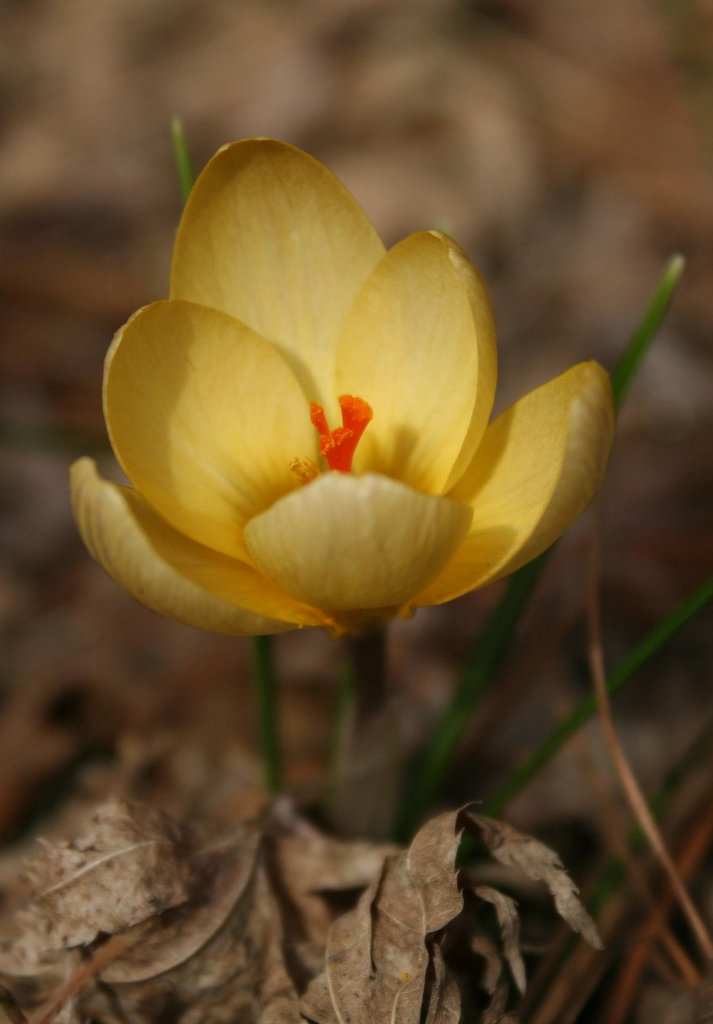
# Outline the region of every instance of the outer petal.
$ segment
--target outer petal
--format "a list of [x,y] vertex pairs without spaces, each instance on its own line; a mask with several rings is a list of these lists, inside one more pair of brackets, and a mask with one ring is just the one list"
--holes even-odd
[[316,433],[310,422],[308,402],[291,370],[273,347],[240,322],[218,311],[186,302],[158,302],[137,312],[117,335],[106,358],[104,393],[105,416],[114,450],[127,476],[156,511],[176,529],[202,544],[232,556],[246,558],[242,537],[243,522],[300,483],[289,464],[295,456],[317,458]]
[[246,323],[281,349],[310,398],[324,403],[332,400],[334,351],[348,311],[365,280],[384,252],[383,245],[362,210],[341,183],[316,160],[292,146],[269,139],[252,139],[230,144],[218,152],[197,180],[181,221],[172,264],[171,298],[186,299],[224,310]]
[[255,563],[281,590],[298,600],[326,609],[340,611],[400,606],[411,599],[446,564],[466,534],[472,514],[470,508],[448,499],[423,495],[391,479],[374,474],[356,476],[352,474],[328,473],[283,499],[246,525],[245,540]]
[[94,461],[83,457],[72,466],[71,489],[74,512],[83,540],[92,554],[121,586],[153,610],[187,624],[213,632],[242,635],[281,632],[299,625],[322,625],[323,619],[318,612],[303,607],[282,594],[252,568],[196,544],[166,525],[132,489],[118,486],[99,478]]
[[441,603],[513,571],[549,547],[583,511],[601,483],[613,436],[614,410],[608,375],[596,362],[581,363],[519,400],[490,425],[474,460],[450,496],[471,505],[474,513],[468,537],[444,572],[418,595],[413,604],[422,605]]
[[338,392],[361,396],[372,406],[375,415],[356,451],[354,469],[383,473],[422,491],[440,493],[449,477],[471,422],[477,392],[478,372],[478,347],[468,291],[450,259],[451,249],[443,238],[427,231],[408,237],[387,253],[366,283],[351,312],[338,348],[336,376]]

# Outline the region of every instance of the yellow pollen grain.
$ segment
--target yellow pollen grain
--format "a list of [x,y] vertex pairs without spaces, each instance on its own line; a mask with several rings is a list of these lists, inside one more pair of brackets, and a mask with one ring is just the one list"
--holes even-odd
[[295,457],[290,460],[289,467],[292,472],[296,474],[302,484],[306,484],[320,475],[320,471],[315,463],[309,457]]

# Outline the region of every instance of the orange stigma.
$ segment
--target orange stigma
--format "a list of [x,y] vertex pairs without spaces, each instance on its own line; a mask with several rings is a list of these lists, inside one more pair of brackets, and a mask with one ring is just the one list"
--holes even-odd
[[311,421],[316,428],[320,436],[319,446],[321,455],[325,458],[331,470],[345,473],[350,472],[355,449],[365,429],[373,417],[373,411],[367,402],[357,396],[343,395],[338,398],[342,414],[343,425],[330,432],[323,408],[319,403],[312,402],[310,406]]

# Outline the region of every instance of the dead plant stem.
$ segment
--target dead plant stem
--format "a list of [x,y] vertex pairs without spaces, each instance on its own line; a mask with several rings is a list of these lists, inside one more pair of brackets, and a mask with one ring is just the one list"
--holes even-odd
[[[579,755],[579,766],[581,775],[589,781],[590,790],[604,822],[603,833],[609,848],[621,861],[625,868],[633,891],[653,915],[657,905],[645,867],[636,856],[626,838],[627,827],[623,809],[615,801],[592,757],[591,749],[584,736],[580,733],[574,737],[573,756]],[[687,984],[695,984],[700,977],[697,970],[667,924],[667,915],[661,915],[656,921],[656,937],[680,972],[675,978],[669,977],[669,981],[678,983],[682,977]],[[662,972],[666,975],[666,965],[662,965]],[[672,975],[674,968],[670,968],[667,975]],[[617,1024],[613,1015],[611,1024]]]
[[129,931],[114,935],[101,944],[61,987],[51,996],[46,999],[29,1019],[29,1024],[50,1024],[54,1021],[59,1010],[90,981],[111,963],[144,938],[145,930],[141,928],[134,928]]
[[689,894],[673,861],[629,763],[614,726],[607,686],[602,644],[599,599],[599,572],[602,505],[598,499],[590,553],[587,585],[588,661],[597,701],[601,726],[619,780],[632,812],[668,877],[673,890],[706,961],[713,962],[713,941]]

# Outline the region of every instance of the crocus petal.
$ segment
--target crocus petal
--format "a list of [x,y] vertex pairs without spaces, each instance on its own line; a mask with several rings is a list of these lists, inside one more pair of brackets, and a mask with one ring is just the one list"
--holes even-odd
[[467,538],[443,573],[415,599],[414,605],[438,604],[510,573],[548,548],[582,512],[601,483],[612,440],[614,425],[613,403],[608,375],[597,363],[591,362],[579,364],[519,400],[490,425],[472,463],[450,496],[473,507],[473,521]]
[[421,494],[398,482],[376,474],[362,475],[328,473],[284,498],[247,524],[245,531],[246,544],[256,565],[277,587],[298,600],[328,610],[376,609],[402,605],[439,572],[466,535],[472,514],[469,508],[451,500]]
[[477,349],[477,391],[470,423],[462,446],[444,489],[448,491],[456,482],[470,463],[486,429],[492,411],[497,379],[497,356],[495,324],[489,296],[482,278],[458,244],[445,236],[440,236],[447,246],[449,257],[465,288],[470,304],[474,324]]
[[251,567],[216,553],[187,539],[169,526],[131,489],[105,481],[98,475],[94,461],[83,457],[73,465],[71,472],[71,491],[75,517],[86,546],[113,579],[149,608],[186,624],[217,633],[248,635],[282,632],[298,625],[323,625],[325,619],[316,611],[304,608],[281,593]]
[[198,178],[185,209],[177,237],[172,267],[171,297],[185,299],[222,309],[249,325],[281,349],[310,398],[332,407],[334,350],[348,312],[363,283],[384,252],[383,245],[360,207],[341,183],[314,158],[284,143],[263,138],[236,142],[220,150]]
[[419,490],[438,494],[448,480],[472,419],[478,384],[478,347],[469,294],[450,257],[451,249],[445,239],[429,231],[405,238],[385,255],[360,293],[347,322],[337,353],[336,391],[360,396],[370,404],[375,414],[356,451],[353,467],[359,471],[374,471],[396,478]]
[[289,465],[295,457],[318,458],[316,433],[310,422],[308,401],[288,366],[275,348],[243,324],[222,312],[186,302],[166,301],[147,306],[132,317],[115,339],[106,358],[104,399],[105,415],[114,451],[129,479],[158,513],[178,530],[202,544],[232,556],[246,558],[242,537],[243,523],[301,482]]

